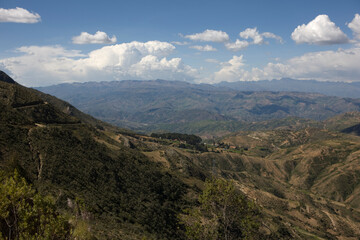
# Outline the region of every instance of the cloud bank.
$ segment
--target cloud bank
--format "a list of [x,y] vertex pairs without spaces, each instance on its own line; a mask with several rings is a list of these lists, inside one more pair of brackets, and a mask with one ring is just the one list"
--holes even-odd
[[0,8],[0,22],[4,22],[23,23],[36,23],[42,20],[39,14],[37,13],[32,13],[25,9],[18,7],[14,8],[16,9],[8,9]]
[[245,66],[243,56],[235,56],[227,62],[222,63],[221,69],[213,74],[211,77],[199,80],[199,82],[217,83],[223,81],[233,82],[236,81],[253,81],[271,79],[277,79],[286,77],[300,79],[314,79],[322,81],[337,81],[360,82],[360,70],[359,66],[360,58],[360,48],[355,48],[348,49],[340,49],[336,51],[324,51],[308,53],[301,56],[292,58],[282,63],[269,63],[262,68],[253,68],[249,70],[245,70]]
[[94,34],[93,35],[86,32],[82,32],[79,36],[76,36],[72,38],[72,42],[75,44],[112,44],[116,43],[117,39],[116,36],[112,36],[111,39],[105,32],[99,31],[98,31]]
[[340,28],[335,25],[330,19],[327,15],[318,15],[316,18],[307,24],[303,24],[295,29],[291,35],[291,38],[298,44],[306,43],[307,44],[326,45],[347,43],[349,40],[347,36],[342,32]]
[[67,50],[60,46],[27,46],[16,49],[21,55],[16,57],[0,59],[0,66],[10,71],[12,75],[18,82],[27,86],[42,86],[56,84],[66,82],[105,81],[110,80],[129,80],[133,79],[146,80],[157,79],[180,80],[190,81],[195,78],[197,71],[189,66],[184,64],[180,58],[166,58],[171,54],[175,48],[171,43],[157,41],[141,42],[132,42],[102,47],[87,54],[83,54],[79,51],[75,50]]

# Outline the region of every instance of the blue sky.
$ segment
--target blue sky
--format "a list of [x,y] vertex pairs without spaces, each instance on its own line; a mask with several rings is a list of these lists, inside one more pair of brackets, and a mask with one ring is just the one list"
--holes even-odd
[[300,79],[315,79],[323,81],[360,81],[360,0],[345,0],[341,1],[327,0],[297,1],[293,0],[211,1],[160,1],[128,0],[118,1],[101,1],[0,0],[0,69],[5,70],[20,83],[29,86],[41,86],[69,82],[103,81],[131,79],[155,79],[182,80],[194,82],[214,83],[224,81],[248,81],[288,77]]

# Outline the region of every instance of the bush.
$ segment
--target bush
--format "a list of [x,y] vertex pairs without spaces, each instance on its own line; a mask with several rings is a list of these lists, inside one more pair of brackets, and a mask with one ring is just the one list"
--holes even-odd
[[26,183],[25,179],[20,177],[16,170],[12,176],[6,176],[2,171],[0,174],[0,239],[13,240],[11,239],[29,240],[34,239],[38,240],[47,239],[68,239],[70,236],[70,227],[66,220],[61,215],[56,212],[55,206],[49,197],[43,197],[35,192],[30,185]]
[[235,186],[233,182],[221,179],[206,180],[205,188],[199,198],[199,206],[190,209],[186,209],[184,214],[180,215],[180,218],[186,229],[186,234],[189,239],[199,240],[224,239],[228,240],[237,239],[249,239],[259,227],[257,220],[259,214],[259,210],[252,201],[246,199],[246,198]]

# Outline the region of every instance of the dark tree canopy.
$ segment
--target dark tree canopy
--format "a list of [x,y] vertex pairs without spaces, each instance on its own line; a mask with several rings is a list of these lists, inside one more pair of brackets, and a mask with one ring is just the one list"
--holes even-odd
[[168,139],[174,140],[185,141],[189,144],[194,145],[198,144],[202,142],[202,140],[199,136],[191,134],[173,133],[152,133],[151,136],[152,137]]

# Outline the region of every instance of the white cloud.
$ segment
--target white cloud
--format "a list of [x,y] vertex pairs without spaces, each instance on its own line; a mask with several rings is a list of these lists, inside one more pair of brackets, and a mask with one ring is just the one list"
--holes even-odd
[[263,70],[264,74],[270,76],[272,78],[287,77],[285,76],[301,79],[314,79],[324,81],[360,81],[360,68],[357,66],[360,61],[360,48],[345,49],[347,50],[340,49],[336,51],[325,51],[308,53],[302,56],[289,59],[289,60],[284,63],[269,63]]
[[274,33],[269,32],[265,32],[260,35],[264,36],[262,37],[275,39],[277,40],[281,43],[283,43],[283,39],[279,36],[274,34]]
[[194,41],[199,41],[216,42],[225,42],[229,40],[229,37],[227,33],[222,31],[214,30],[210,30],[208,29],[201,33],[197,33],[192,35],[188,35],[184,36],[184,37]]
[[181,46],[188,45],[191,43],[184,41],[184,42],[174,41],[170,43]]
[[233,43],[225,43],[225,47],[229,50],[234,51],[239,51],[246,48],[250,45],[250,42],[246,41],[243,41],[238,39]]
[[257,29],[256,27],[254,28],[248,28],[241,32],[239,34],[240,37],[246,39],[253,39],[252,44],[258,45],[260,44],[264,44],[266,43],[264,39],[265,38],[272,38],[278,40],[281,44],[283,41],[281,37],[274,34],[275,33],[265,32],[260,34]]
[[242,32],[239,33],[240,37],[244,38],[245,39],[249,39],[249,38],[253,39],[253,44],[263,44],[264,40],[262,36],[261,36],[257,30],[257,28],[248,28]]
[[82,32],[79,36],[76,36],[72,38],[72,42],[75,44],[112,44],[116,42],[117,40],[116,36],[112,36],[111,39],[105,32],[99,31],[98,31],[93,35],[86,32]]
[[27,86],[41,86],[69,82],[101,81],[114,80],[137,79],[143,80],[158,79],[158,78],[172,80],[192,80],[197,75],[197,71],[189,66],[184,64],[180,58],[174,58],[168,59],[167,56],[172,53],[175,48],[172,44],[166,42],[152,41],[144,42],[132,42],[102,47],[87,54],[83,54],[79,51],[75,50],[67,50],[60,46],[34,46],[22,47],[17,50],[23,55],[10,58],[0,59],[0,65],[10,72],[18,82]]
[[273,63],[271,62],[261,69],[259,68],[253,68],[250,70],[244,70],[244,61],[242,56],[239,57],[235,56],[227,62],[223,63],[221,69],[210,77],[205,79],[201,79],[200,82],[208,82],[212,83],[224,81],[253,81],[269,79],[277,79],[287,77],[298,79],[314,79],[322,81],[344,81],[348,82],[352,81],[356,82],[360,82],[360,70],[359,66],[360,58],[360,48],[345,49],[347,50],[340,49],[336,51],[324,51],[308,53],[301,56],[292,58],[284,62]]
[[325,45],[346,43],[349,41],[348,37],[342,32],[340,28],[335,25],[330,19],[327,15],[318,15],[317,17],[306,25],[304,24],[296,28],[291,35],[292,39],[298,44],[305,43],[310,44]]
[[256,27],[254,28],[248,28],[243,31],[239,33],[239,36],[244,39],[251,39],[252,41],[239,40],[239,39],[232,43],[231,42],[225,43],[225,47],[229,50],[234,51],[238,51],[242,50],[246,48],[250,45],[256,45],[267,44],[269,43],[265,41],[265,38],[270,38],[278,40],[280,43],[284,43],[281,37],[269,32],[259,33]]
[[213,83],[224,81],[232,82],[237,81],[239,81],[241,77],[245,71],[241,68],[244,66],[243,56],[239,56],[232,56],[234,57],[227,62],[223,63],[222,62],[222,67],[219,71],[214,73],[210,82]]
[[32,13],[25,9],[18,7],[14,8],[16,9],[8,9],[0,8],[0,22],[5,22],[24,23],[36,23],[42,20],[39,14],[37,13]]
[[201,51],[205,51],[209,52],[210,51],[216,51],[218,50],[210,45],[201,46],[199,45],[196,45],[188,47],[194,49]]
[[360,16],[359,14],[355,14],[355,16],[353,20],[349,23],[347,25],[353,32],[354,36],[359,40],[360,40]]

